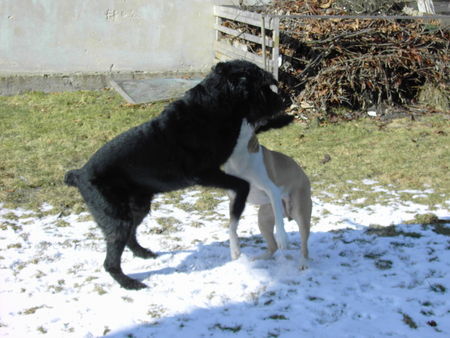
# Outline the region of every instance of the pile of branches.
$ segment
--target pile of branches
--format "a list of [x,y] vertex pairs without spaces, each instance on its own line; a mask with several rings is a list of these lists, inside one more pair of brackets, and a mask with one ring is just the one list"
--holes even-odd
[[[449,28],[437,21],[412,20],[354,19],[299,19],[282,17],[280,23],[280,52],[283,56],[283,61],[280,71],[280,82],[301,112],[319,112],[331,115],[336,114],[336,107],[348,107],[352,114],[360,114],[375,105],[403,106],[413,103],[417,99],[421,86],[427,83],[438,86],[448,93],[449,87]],[[299,0],[297,1],[274,1],[270,7],[265,9],[268,13],[280,15],[305,14],[328,15],[356,14],[341,6],[349,0]],[[373,7],[377,0],[365,0],[360,2],[359,14],[399,14],[404,5],[397,0],[382,0],[383,7]],[[352,5],[359,2],[351,0]]]

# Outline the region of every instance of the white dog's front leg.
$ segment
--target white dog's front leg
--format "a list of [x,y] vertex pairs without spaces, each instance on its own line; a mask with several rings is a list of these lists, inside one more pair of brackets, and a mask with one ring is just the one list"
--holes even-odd
[[274,213],[275,219],[276,232],[275,237],[277,242],[278,248],[283,250],[288,249],[288,241],[287,234],[284,227],[284,222],[283,220],[284,216],[283,209],[281,192],[279,188],[271,183],[269,188],[266,192],[269,196]]
[[237,233],[238,221],[231,221],[230,224],[229,228],[230,244],[231,258],[234,260],[240,257],[240,246],[239,239],[237,235]]

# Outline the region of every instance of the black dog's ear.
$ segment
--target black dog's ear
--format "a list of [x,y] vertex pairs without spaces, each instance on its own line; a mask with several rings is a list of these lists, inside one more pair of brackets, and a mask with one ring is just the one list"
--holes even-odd
[[233,97],[245,100],[249,97],[249,80],[247,72],[241,70],[230,64],[230,62],[219,62],[212,68],[214,73],[218,75],[228,83],[229,87],[233,92]]
[[232,84],[235,89],[236,95],[243,99],[247,99],[249,95],[249,89],[248,82],[249,82],[247,77],[242,75],[240,76],[236,78],[238,79],[233,79],[231,80]]
[[221,75],[225,75],[228,72],[229,66],[227,63],[223,62],[220,62],[213,66],[212,70],[216,73]]
[[246,88],[248,82],[248,78],[245,76],[240,76],[236,82],[236,86],[239,88]]

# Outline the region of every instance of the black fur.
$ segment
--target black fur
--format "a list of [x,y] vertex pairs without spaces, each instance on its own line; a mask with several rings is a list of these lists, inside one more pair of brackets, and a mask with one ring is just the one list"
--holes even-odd
[[136,256],[145,258],[156,257],[153,252],[140,246],[136,239],[136,229],[150,210],[150,204],[155,194],[181,189],[194,185],[199,185],[233,190],[236,194],[236,200],[232,207],[232,217],[239,218],[244,208],[250,185],[244,180],[225,174],[220,168],[231,154],[236,143],[244,117],[255,126],[281,111],[282,105],[280,96],[271,90],[269,86],[277,83],[271,75],[250,62],[238,60],[217,64],[203,81],[185,94],[183,98],[167,106],[160,116],[119,135],[99,149],[81,169],[69,171],[64,180],[67,185],[77,187],[97,223],[103,231],[107,244],[107,251],[104,267],[121,286],[128,289],[139,289],[145,287],[144,284],[125,275],[121,269],[121,254],[127,245]]
[[283,128],[283,127],[288,125],[294,121],[295,117],[292,115],[281,114],[267,120],[262,121],[256,128],[255,132],[258,134],[259,133],[267,131],[271,129],[278,129]]

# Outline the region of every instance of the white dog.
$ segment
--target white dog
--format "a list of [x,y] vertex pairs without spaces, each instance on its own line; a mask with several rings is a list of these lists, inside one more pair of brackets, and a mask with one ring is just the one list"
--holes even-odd
[[[309,235],[312,205],[309,179],[299,165],[291,158],[279,152],[271,151],[259,144],[253,127],[243,121],[237,145],[224,167],[226,173],[245,179],[251,184],[250,192],[246,202],[253,204],[260,205],[258,216],[258,222],[259,228],[268,245],[268,251],[256,259],[269,259],[277,249],[288,249],[287,236],[284,228],[283,217],[287,216],[289,220],[293,219],[297,222],[301,236],[301,249],[300,270],[308,267],[308,248],[307,244]],[[230,224],[230,247],[232,259],[239,258],[240,250],[237,234],[237,225]],[[276,241],[273,232],[275,223],[276,227]],[[229,192],[230,200],[234,198],[233,194]]]

